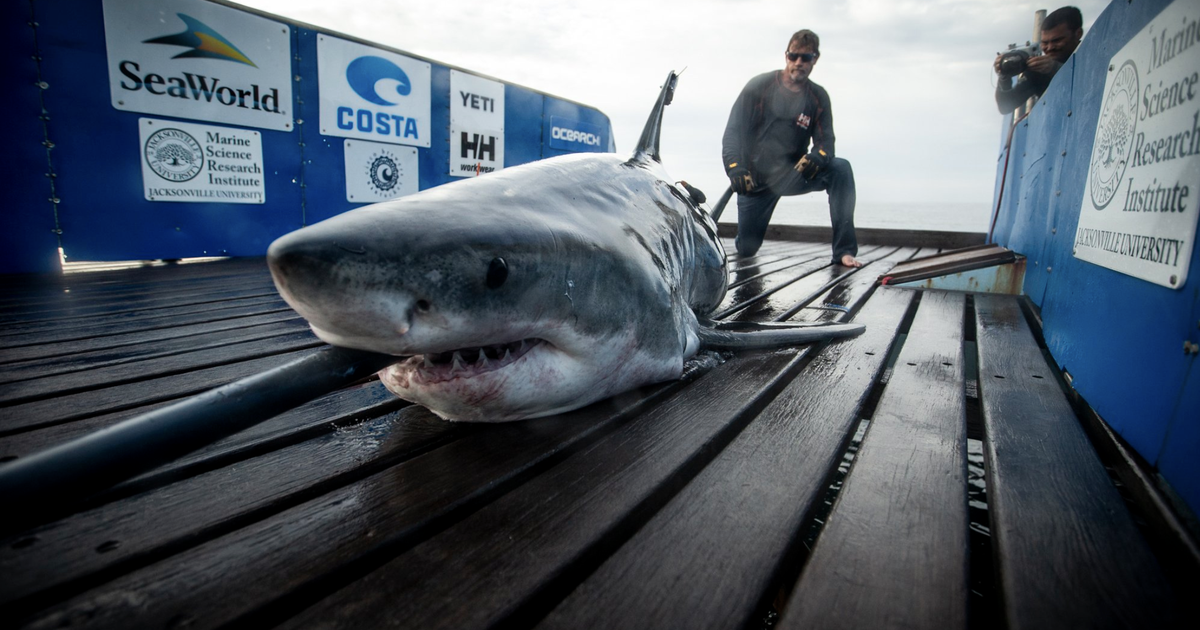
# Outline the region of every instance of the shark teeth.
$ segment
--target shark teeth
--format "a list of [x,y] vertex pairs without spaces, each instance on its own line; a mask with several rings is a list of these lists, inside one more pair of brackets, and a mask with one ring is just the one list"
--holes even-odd
[[535,347],[544,342],[540,339],[523,339],[516,342],[458,349],[450,351],[413,356],[405,362],[414,372],[415,380],[428,383],[442,382],[456,378],[470,377],[500,369],[515,362]]

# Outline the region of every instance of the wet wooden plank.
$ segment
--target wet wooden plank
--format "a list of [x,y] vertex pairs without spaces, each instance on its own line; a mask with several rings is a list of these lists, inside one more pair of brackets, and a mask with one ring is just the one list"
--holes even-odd
[[[823,496],[829,472],[835,467],[859,417],[858,412],[884,362],[913,293],[885,290],[871,299],[853,320],[868,325],[863,336],[831,344],[813,360],[704,471],[572,593],[538,626],[545,628],[607,627],[612,628],[657,627],[738,628],[751,622],[757,605],[781,570],[811,506]],[[873,284],[857,275],[849,280],[856,285],[843,292],[852,306]],[[808,316],[821,319],[825,314],[812,310]]]
[[130,362],[114,362],[110,365],[43,377],[0,384],[0,405],[9,406],[36,401],[52,400],[137,382],[160,375],[182,375],[260,357],[273,355],[325,345],[306,326],[291,326],[295,332],[277,334],[230,345],[223,344],[188,352],[176,353]]
[[275,294],[275,288],[269,279],[241,287],[221,287],[199,292],[168,292],[162,295],[152,289],[149,294],[93,301],[84,304],[55,306],[38,306],[27,309],[15,308],[8,312],[0,322],[5,325],[26,321],[35,321],[68,324],[96,315],[135,314],[166,307],[179,306],[201,307],[205,305],[219,303],[234,299],[269,296]]
[[[624,420],[679,390],[678,384],[655,387],[557,417],[496,425],[455,425],[436,420],[420,407],[408,407],[399,414],[423,417],[425,422],[464,433],[459,439],[321,496],[140,569],[131,572],[18,622],[18,627],[50,628],[83,614],[93,628],[155,628],[182,623],[191,628],[212,628],[239,621],[245,627],[267,627],[268,623],[246,622],[246,616],[281,598],[295,609],[314,601],[306,589],[322,589],[322,581],[392,554],[452,522],[621,424]],[[385,449],[400,436],[390,431],[376,434],[377,448]]]
[[980,295],[976,300],[980,370],[980,394],[987,436],[988,488],[991,529],[1006,618],[1010,628],[1096,628],[1173,627],[1181,622],[1166,579],[1081,427],[1035,341],[1015,299]]
[[962,334],[965,300],[962,294],[924,293],[911,328],[843,488],[783,613],[779,628],[869,628],[874,627],[963,628],[966,623],[968,577],[965,402]]
[[1016,259],[1015,253],[1008,249],[998,245],[989,245],[945,251],[935,256],[909,261],[894,268],[888,275],[888,284],[895,284],[977,269],[1011,262]]
[[[311,335],[307,322],[297,315],[283,321],[244,326],[223,330],[110,348],[68,354],[0,365],[0,400],[3,399],[3,384],[55,377],[82,372],[96,372],[113,366],[135,364],[149,372],[156,369],[149,360],[229,347],[298,334],[305,337]],[[58,379],[60,390],[69,390],[71,379]],[[103,374],[96,374],[98,378],[84,379],[94,381],[106,378]]]
[[137,330],[94,337],[24,346],[0,350],[0,367],[27,361],[47,361],[56,357],[75,356],[87,353],[146,344],[152,344],[173,340],[276,323],[295,319],[299,317],[294,311],[282,308],[269,313],[247,315],[194,324],[188,324],[152,330]]
[[[750,295],[733,307],[722,312],[722,316],[737,321],[779,321],[788,317],[797,310],[813,300],[838,282],[855,274],[877,275],[865,270],[871,267],[855,269],[832,264],[823,253],[804,265],[786,271],[792,278],[786,281],[773,281],[769,283],[750,282],[737,289],[735,293],[745,292]],[[877,252],[883,258],[895,252],[898,248],[865,248],[862,257],[869,262]]]
[[[324,396],[226,438],[116,486],[107,495],[127,495],[189,476],[198,470],[206,470],[280,447],[305,440],[340,426],[397,409],[408,404],[392,395],[377,380]],[[0,438],[0,462],[21,457],[68,441],[169,404],[165,402],[131,410],[21,433]]]
[[[63,287],[55,290],[27,293],[3,306],[3,323],[27,319],[64,320],[97,312],[138,310],[163,304],[208,302],[225,296],[259,295],[273,288],[273,283],[264,266],[263,272],[250,275],[207,277],[200,279],[164,279],[159,282],[133,282],[104,289]],[[131,280],[138,276],[130,275]]]
[[239,361],[184,373],[153,377],[125,384],[0,408],[0,436],[116,412],[200,393],[241,378],[251,376],[298,359],[315,351],[324,343],[313,343],[302,350],[267,356],[244,357]]
[[260,280],[269,273],[262,257],[212,261],[196,264],[133,268],[95,272],[58,275],[0,276],[0,306],[70,301],[79,295],[88,298],[118,297],[137,294],[149,289],[164,287],[200,287]]
[[151,310],[96,316],[75,320],[71,323],[39,321],[6,324],[0,331],[0,348],[21,347],[37,344],[87,338],[136,331],[157,330],[182,325],[209,322],[249,315],[258,315],[289,310],[285,302],[276,293],[260,297],[244,298],[202,305],[180,305]]
[[232,466],[225,467],[122,501],[105,505],[23,533],[6,542],[7,551],[0,556],[0,605],[12,616],[20,616],[88,586],[155,561],[322,494],[452,438],[457,427],[422,413],[392,412],[357,425],[327,431],[317,437]]
[[[547,605],[572,585],[571,576],[606,554],[735,435],[773,384],[788,376],[799,360],[795,350],[765,354],[735,356],[699,379],[684,397],[676,397],[628,422],[599,442],[326,598],[284,624],[283,628],[306,628],[318,623],[331,627],[385,627],[396,624],[424,628],[478,628],[511,622],[522,626],[530,606]],[[470,605],[462,606],[461,593],[471,593]]]

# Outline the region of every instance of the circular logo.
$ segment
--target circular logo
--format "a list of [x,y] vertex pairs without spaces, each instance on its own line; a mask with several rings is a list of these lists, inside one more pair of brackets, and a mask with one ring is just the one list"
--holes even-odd
[[1118,70],[1104,99],[1099,119],[1090,167],[1089,187],[1093,206],[1098,210],[1102,210],[1111,202],[1119,187],[1127,166],[1133,144],[1138,113],[1139,76],[1133,60],[1128,60]]
[[162,178],[174,182],[183,182],[194,178],[202,168],[203,156],[200,144],[189,133],[173,128],[167,128],[154,132],[146,142],[144,152],[146,162],[155,173]]
[[400,170],[396,162],[390,154],[384,152],[372,157],[368,172],[372,188],[379,194],[386,194],[396,187],[400,179]]

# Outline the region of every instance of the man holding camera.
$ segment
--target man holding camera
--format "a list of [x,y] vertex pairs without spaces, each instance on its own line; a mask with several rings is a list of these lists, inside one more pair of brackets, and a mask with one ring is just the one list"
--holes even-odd
[[723,138],[723,160],[732,190],[738,193],[738,230],[735,247],[741,256],[753,256],[761,246],[771,216],[781,196],[798,195],[821,190],[828,191],[833,232],[833,262],[850,267],[863,266],[855,258],[857,247],[853,218],[856,196],[854,178],[850,163],[834,155],[834,135],[829,97],[825,89],[808,79],[820,55],[818,35],[809,30],[800,30],[793,35],[785,51],[785,69],[757,75],[748,82],[733,105]]
[[[999,76],[995,95],[998,108],[1001,114],[1010,113],[1033,96],[1040,97],[1046,90],[1051,80],[1079,45],[1083,33],[1081,12],[1077,7],[1067,6],[1053,11],[1042,21],[1040,49],[1044,54],[1026,57],[1009,53],[998,55],[994,63],[994,69]],[[1012,84],[1012,76],[1019,74],[1016,84]]]

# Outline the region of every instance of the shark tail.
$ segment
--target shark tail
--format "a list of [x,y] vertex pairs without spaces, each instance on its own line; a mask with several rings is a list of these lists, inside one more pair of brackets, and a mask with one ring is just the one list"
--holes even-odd
[[733,323],[717,323],[711,327],[701,326],[697,332],[701,346],[707,349],[724,350],[744,350],[761,349],[805,344],[839,338],[856,336],[865,332],[865,326],[861,324],[847,323],[816,325],[773,323],[731,322]]

